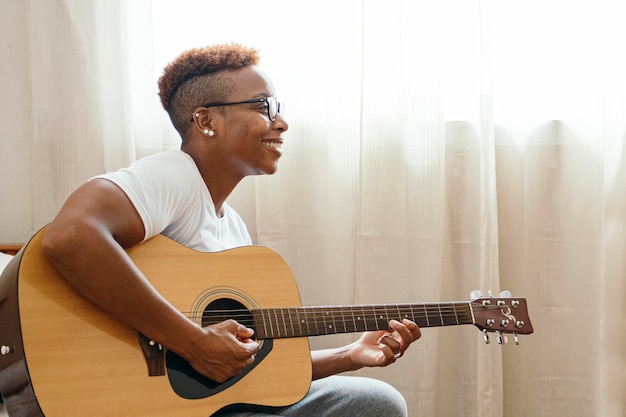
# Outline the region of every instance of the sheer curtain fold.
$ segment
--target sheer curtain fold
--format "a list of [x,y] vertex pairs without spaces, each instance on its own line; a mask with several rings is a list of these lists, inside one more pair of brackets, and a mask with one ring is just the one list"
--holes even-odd
[[41,1],[33,0],[28,2],[27,13],[29,33],[33,134],[32,144],[33,180],[31,185],[33,194],[33,221],[36,227],[50,221],[65,199],[75,188],[93,175],[128,165],[135,159],[135,147],[132,129],[132,108],[129,93],[129,57],[131,53],[127,45],[129,23],[126,3],[118,1],[82,1],[64,0]]
[[[288,131],[279,173],[271,177],[247,178],[229,200],[243,215],[256,242],[273,248],[286,258],[299,284],[304,305],[449,301],[467,299],[472,290],[508,291],[527,299],[536,334],[520,338],[521,346],[486,343],[473,326],[423,329],[423,338],[395,365],[356,372],[384,379],[400,389],[408,401],[411,417],[447,415],[502,417],[624,416],[626,329],[622,323],[625,300],[626,138],[626,64],[617,39],[626,39],[616,7],[609,3],[531,2],[522,8],[498,1],[363,1],[298,3],[282,0],[268,3],[143,0],[126,1],[30,0],[28,6],[33,137],[32,141],[34,228],[47,223],[70,192],[90,176],[126,165],[140,156],[180,145],[157,99],[155,83],[164,65],[184,49],[219,42],[238,42],[261,49],[261,65],[274,80],[279,97],[287,102]],[[311,339],[312,347],[321,348],[355,340],[355,334]]]

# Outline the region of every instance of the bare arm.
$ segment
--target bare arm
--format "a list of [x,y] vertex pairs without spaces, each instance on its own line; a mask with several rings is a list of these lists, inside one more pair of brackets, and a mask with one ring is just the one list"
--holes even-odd
[[187,359],[197,371],[219,382],[228,378],[239,372],[253,360],[253,356],[258,349],[258,344],[250,339],[252,331],[233,321],[229,321],[203,328],[189,320],[162,297],[136,267],[124,250],[142,241],[144,236],[143,222],[127,196],[119,187],[104,179],[95,179],[85,184],[72,194],[46,231],[43,242],[43,250],[52,263],[78,292],[110,314]]

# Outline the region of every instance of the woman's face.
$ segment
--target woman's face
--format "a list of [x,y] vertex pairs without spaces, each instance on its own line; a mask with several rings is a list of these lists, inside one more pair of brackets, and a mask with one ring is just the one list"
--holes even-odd
[[[282,154],[283,134],[289,128],[287,123],[279,113],[273,122],[268,119],[267,103],[262,101],[258,103],[242,104],[222,107],[224,113],[223,126],[224,132],[218,132],[216,139],[224,140],[222,144],[223,154],[233,169],[242,176],[275,173],[278,167],[278,161]],[[256,98],[275,97],[274,87],[268,77],[258,67],[247,67],[230,73],[236,87],[233,93],[226,100],[232,103]]]

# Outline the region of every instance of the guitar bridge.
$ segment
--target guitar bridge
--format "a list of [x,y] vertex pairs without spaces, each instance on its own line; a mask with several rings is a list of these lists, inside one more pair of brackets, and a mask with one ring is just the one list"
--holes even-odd
[[138,340],[148,367],[148,376],[165,376],[165,353],[163,347],[159,344],[151,340],[139,332],[137,332]]

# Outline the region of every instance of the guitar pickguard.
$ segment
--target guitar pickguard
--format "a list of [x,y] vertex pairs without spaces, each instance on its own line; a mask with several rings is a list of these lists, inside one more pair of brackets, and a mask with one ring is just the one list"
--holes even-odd
[[[272,339],[260,341],[261,347],[255,357],[255,361],[241,372],[224,382],[219,383],[198,373],[187,361],[172,351],[166,352],[166,368],[169,381],[176,394],[186,399],[199,399],[209,397],[229,388],[237,383],[255,368],[270,352],[273,346]],[[238,301],[227,298],[219,298],[210,302],[202,312],[202,325],[206,326],[224,321],[228,319],[233,319],[255,330],[252,315],[246,307]]]

